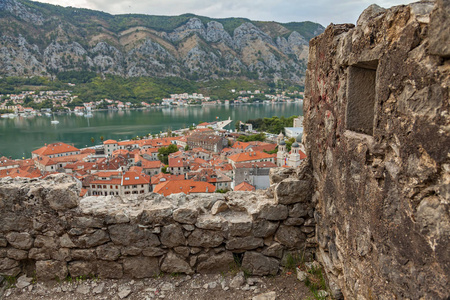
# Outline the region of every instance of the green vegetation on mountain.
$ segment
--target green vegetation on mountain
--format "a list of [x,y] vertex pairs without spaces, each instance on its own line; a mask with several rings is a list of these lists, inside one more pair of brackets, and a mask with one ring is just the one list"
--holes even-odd
[[[177,77],[155,78],[150,77],[124,78],[120,76],[112,75],[107,75],[103,78],[91,72],[81,72],[71,71],[59,73],[56,79],[52,81],[48,78],[44,77],[34,77],[30,78],[18,77],[8,77],[0,79],[0,95],[5,94],[20,93],[25,90],[45,91],[50,90],[71,90],[73,95],[77,95],[82,102],[99,101],[103,99],[110,99],[124,101],[128,101],[135,104],[144,101],[150,103],[159,103],[161,99],[170,97],[170,94],[183,93],[190,93],[201,92],[204,96],[208,96],[215,100],[233,100],[238,94],[230,92],[233,88],[237,91],[244,90],[267,89],[267,84],[261,81],[229,80],[215,80],[200,82],[190,81]],[[77,84],[70,87],[66,85],[68,82]],[[46,106],[39,105],[33,108],[41,108]]]
[[250,120],[249,119],[246,123],[251,123],[254,130],[268,132],[273,134],[277,134],[281,132],[285,133],[284,132],[284,127],[292,127],[293,125],[293,120],[298,116],[294,115],[292,116],[287,118],[283,117],[278,118],[280,117],[262,118]]

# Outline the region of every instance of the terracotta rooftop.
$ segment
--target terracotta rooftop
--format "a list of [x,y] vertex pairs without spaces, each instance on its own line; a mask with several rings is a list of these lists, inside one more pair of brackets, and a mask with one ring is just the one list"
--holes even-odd
[[249,152],[245,152],[232,155],[227,158],[235,162],[241,162],[258,160],[263,159],[269,159],[273,157],[272,155],[259,151],[253,151]]
[[235,187],[234,190],[235,191],[255,191],[255,187],[252,185],[244,181],[245,182],[243,182]]
[[32,151],[32,153],[41,156],[53,155],[57,154],[80,151],[79,149],[71,145],[60,142],[58,143],[49,144],[36,150]]
[[171,194],[182,193],[188,194],[195,193],[211,193],[215,191],[215,186],[211,184],[205,182],[201,182],[190,180],[180,180],[178,181],[169,181],[159,184],[154,188],[154,192],[167,196]]
[[109,139],[103,142],[104,145],[111,144],[117,144],[117,141],[115,140]]

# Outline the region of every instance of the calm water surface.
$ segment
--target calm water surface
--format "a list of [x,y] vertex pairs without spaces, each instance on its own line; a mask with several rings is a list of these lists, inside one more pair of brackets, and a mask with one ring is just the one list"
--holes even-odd
[[99,111],[93,112],[93,117],[89,118],[72,114],[55,115],[54,119],[58,120],[60,124],[51,124],[52,118],[44,116],[26,117],[17,117],[13,119],[0,119],[0,155],[10,156],[14,158],[30,157],[32,151],[41,147],[46,143],[50,143],[60,141],[74,144],[77,148],[92,146],[91,137],[95,138],[95,144],[100,143],[100,135],[107,139],[123,140],[150,133],[155,134],[170,129],[175,130],[188,127],[193,124],[217,120],[227,120],[230,116],[233,121],[227,128],[234,128],[234,123],[238,120],[245,121],[251,119],[276,116],[289,116],[302,114],[302,103],[281,103],[279,104],[258,104],[235,106],[211,106],[203,107],[197,106],[173,108],[152,108],[148,110],[116,111]]

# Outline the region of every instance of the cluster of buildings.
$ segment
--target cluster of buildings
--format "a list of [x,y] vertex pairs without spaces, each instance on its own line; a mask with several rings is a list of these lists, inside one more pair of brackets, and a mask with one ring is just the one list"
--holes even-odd
[[[14,160],[4,157],[0,157],[0,177],[17,177],[40,178],[56,173],[66,173],[79,180],[83,188],[81,195],[109,195],[122,196],[130,194],[142,194],[153,192],[168,195],[176,193],[202,193],[223,192],[231,190],[244,191],[267,188],[269,184],[269,173],[271,168],[280,167],[297,167],[306,156],[301,144],[301,137],[293,144],[290,152],[288,152],[284,136],[280,133],[276,143],[255,141],[249,142],[237,141],[238,134],[218,129],[218,122],[199,124],[198,129],[186,130],[184,135],[173,137],[152,138],[126,141],[106,140],[102,144],[92,148],[79,149],[72,145],[60,142],[46,145],[32,152],[32,159]],[[173,153],[164,152],[170,148]],[[162,157],[166,153],[166,160]]]

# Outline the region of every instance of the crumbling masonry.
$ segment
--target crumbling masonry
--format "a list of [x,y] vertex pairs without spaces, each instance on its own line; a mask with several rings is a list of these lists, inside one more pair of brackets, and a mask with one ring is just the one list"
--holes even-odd
[[315,189],[313,197],[318,243],[317,256],[325,268],[335,297],[341,294],[347,299],[447,299],[450,295],[450,233],[449,210],[450,170],[450,118],[449,114],[450,56],[450,0],[418,2],[385,10],[374,5],[365,10],[356,25],[330,25],[324,33],[311,41],[305,96],[305,135],[307,154],[311,161]]
[[288,252],[300,252],[316,257],[324,266],[333,296],[337,299],[445,299],[449,298],[450,250],[449,192],[450,188],[450,120],[449,111],[450,55],[450,0],[420,2],[387,10],[372,5],[361,15],[357,25],[330,25],[323,34],[311,41],[305,98],[305,141],[308,158],[297,170],[281,168],[271,170],[271,187],[266,191],[255,193],[234,192],[225,194],[172,195],[166,198],[154,193],[125,199],[114,196],[78,198],[79,188],[74,180],[64,175],[52,175],[43,180],[1,179],[0,184],[0,275],[36,274],[38,280],[93,274],[106,278],[145,278],[161,272],[226,272],[236,260],[242,260],[243,268],[257,275],[276,274]]

